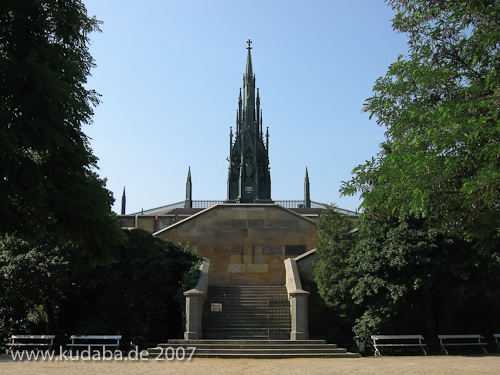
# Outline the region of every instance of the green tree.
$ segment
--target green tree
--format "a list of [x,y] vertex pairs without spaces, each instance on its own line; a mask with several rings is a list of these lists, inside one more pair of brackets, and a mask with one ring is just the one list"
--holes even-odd
[[89,268],[88,261],[79,256],[77,251],[70,246],[61,246],[53,241],[41,240],[31,243],[10,237],[4,237],[0,242],[0,334],[2,338],[14,333],[31,333],[35,334],[54,333],[58,330],[59,312],[69,295],[76,293]]
[[500,91],[500,2],[492,0],[388,0],[396,13],[393,23],[394,29],[408,36],[409,53],[407,57],[400,56],[389,68],[387,74],[376,81],[373,96],[366,101],[364,111],[376,118],[378,124],[386,127],[386,139],[378,156],[353,170],[354,177],[340,188],[343,194],[361,193],[363,209],[381,218],[403,215],[428,218],[441,228],[460,233],[463,229],[475,237],[487,240],[498,234],[500,217],[500,123],[499,119]]
[[41,240],[29,242],[10,237],[1,238],[0,246],[0,337],[6,337],[14,333],[57,334],[60,339],[71,334],[115,333],[124,335],[124,343],[133,338],[135,342],[158,343],[172,337],[180,337],[183,329],[184,291],[192,289],[199,279],[201,258],[191,251],[169,241],[154,237],[148,232],[137,229],[126,233],[128,240],[126,244],[113,250],[114,263],[101,266],[93,266],[72,246],[61,246],[53,241]]
[[[183,292],[193,288],[199,279],[199,266],[202,258],[193,252],[169,241],[158,238],[143,230],[136,229],[127,232],[127,244],[119,248],[114,255],[118,262],[102,267],[96,267],[87,277],[87,291],[82,290],[81,299],[77,296],[66,304],[66,315],[73,317],[73,322],[77,321],[73,330],[79,333],[93,334],[97,331],[116,332],[137,343],[158,343],[173,337],[181,337],[183,328],[184,299]],[[74,319],[79,313],[69,313],[76,310],[85,312],[78,319]]]
[[89,18],[81,0],[3,0],[0,4],[0,207],[0,234],[14,234],[20,238],[33,239],[49,237],[63,241],[71,241],[87,251],[95,259],[102,259],[111,246],[115,246],[125,239],[111,210],[112,194],[95,172],[97,160],[90,149],[88,139],[82,130],[82,125],[91,123],[93,108],[100,101],[97,93],[84,87],[94,63],[88,49],[88,33],[98,30],[99,22],[94,18]]
[[356,244],[355,235],[355,223],[347,216],[336,211],[335,206],[330,206],[327,210],[323,211],[318,221],[318,224],[320,241],[317,247],[318,260],[315,265],[314,272],[315,279],[318,283],[318,291],[326,303],[330,306],[339,307],[346,310],[352,303],[348,294],[355,280],[351,278],[352,274],[349,268],[349,258]]
[[328,209],[326,215],[322,214],[319,227],[321,240],[317,250],[319,258],[315,271],[319,290],[323,298],[339,314],[351,317],[353,330],[358,335],[366,338],[375,333],[423,333],[430,341],[440,332],[454,332],[458,330],[489,332],[500,327],[496,321],[500,305],[500,259],[496,253],[484,249],[480,242],[467,240],[458,236],[451,237],[433,228],[427,220],[406,218],[387,220],[379,220],[366,214],[360,218],[357,231],[353,232],[349,219]]

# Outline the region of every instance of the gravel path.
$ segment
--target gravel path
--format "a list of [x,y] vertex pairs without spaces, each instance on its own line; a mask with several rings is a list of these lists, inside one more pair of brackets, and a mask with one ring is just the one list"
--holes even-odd
[[385,375],[405,374],[462,375],[486,374],[496,375],[500,374],[500,355],[486,355],[482,356],[405,356],[367,357],[351,359],[286,359],[274,360],[252,359],[201,359],[197,358],[189,361],[122,360],[104,361],[63,360],[59,357],[50,361],[14,361],[8,356],[0,356],[0,374],[42,375],[47,374],[75,375],[106,374],[132,375],[149,374],[203,375],[222,374],[293,375],[297,374],[332,375],[340,374]]

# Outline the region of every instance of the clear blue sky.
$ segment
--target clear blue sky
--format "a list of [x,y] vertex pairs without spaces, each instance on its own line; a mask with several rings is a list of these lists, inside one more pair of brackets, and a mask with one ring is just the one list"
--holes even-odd
[[88,13],[103,21],[102,33],[92,33],[90,51],[97,64],[87,86],[102,94],[102,104],[95,109],[94,124],[83,129],[91,139],[91,146],[99,161],[99,176],[108,178],[107,186],[117,198],[113,210],[119,214],[123,186],[127,193],[127,214],[184,200],[187,171],[191,166],[194,200],[225,200],[227,193],[226,189],[229,148],[229,127],[234,127],[238,95],[245,69],[247,38],[252,40],[253,67],[260,93],[264,128],[269,126],[272,199],[303,199],[305,167],[309,170],[312,200],[324,203],[335,203],[342,208],[355,210],[361,202],[358,197],[339,197],[340,182],[350,179],[352,169],[377,153],[385,131],[361,111],[365,99],[371,96],[375,81],[400,54],[407,54],[406,37],[392,30],[393,11],[383,0],[256,0],[250,1],[228,0],[84,0]]

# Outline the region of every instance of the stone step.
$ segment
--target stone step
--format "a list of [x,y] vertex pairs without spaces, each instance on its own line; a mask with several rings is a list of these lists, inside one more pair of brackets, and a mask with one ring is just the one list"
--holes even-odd
[[282,295],[274,294],[276,295],[265,294],[261,295],[253,294],[244,295],[232,294],[225,294],[221,295],[208,295],[209,298],[213,300],[218,300],[222,301],[233,300],[265,301],[274,300],[288,300],[288,297],[286,295]]
[[[210,286],[208,290],[208,302],[205,307],[204,322],[204,337],[223,338],[227,339],[232,338],[249,339],[288,338],[291,325],[291,320],[289,310],[286,305],[273,307],[272,300],[282,301],[286,304],[288,300],[287,292],[285,286],[249,286],[215,287]],[[222,312],[210,311],[210,303],[222,303]]]
[[[241,345],[241,344],[248,345],[276,344],[294,346],[298,346],[310,344],[326,344],[325,340],[318,339],[300,340],[235,340],[217,340],[195,339],[191,340],[179,339],[169,339],[167,344],[182,344],[186,345],[189,344],[210,344]],[[331,343],[326,345],[332,345]]]
[[187,347],[196,348],[193,357],[241,358],[313,358],[318,357],[341,358],[354,358],[358,356],[354,353],[350,353],[345,349],[339,348],[334,344],[326,344],[324,340],[299,340],[295,341],[285,340],[170,340],[165,344],[161,344],[157,347],[148,349],[149,355],[153,357],[164,355],[169,349],[170,355],[180,347],[183,347],[187,354],[190,355],[192,350]]
[[174,347],[191,345],[200,348],[204,348],[209,347],[218,349],[230,347],[235,349],[244,348],[250,348],[254,349],[265,348],[281,348],[285,346],[288,348],[304,348],[304,347],[317,349],[322,348],[338,349],[337,344],[326,344],[324,340],[302,340],[298,341],[284,340],[205,340],[180,340],[169,340],[168,343],[160,344],[157,346],[165,348],[170,346]]
[[243,291],[252,290],[281,290],[286,286],[282,285],[237,285],[233,286],[210,286],[210,288],[217,290],[239,290]]
[[290,319],[270,320],[266,319],[268,318],[260,319],[257,317],[239,317],[238,319],[234,319],[234,317],[230,317],[227,321],[221,323],[219,326],[227,327],[228,326],[243,326],[246,324],[251,324],[255,325],[256,324],[265,325],[266,329],[269,326],[275,326],[277,325],[284,326],[290,323]]
[[219,288],[209,287],[208,293],[215,295],[235,295],[248,296],[255,295],[257,296],[262,295],[283,296],[287,295],[286,287],[281,287],[273,289],[264,289],[254,290],[248,289],[244,290],[233,288]]
[[209,287],[209,293],[216,295],[230,294],[239,295],[267,295],[265,294],[274,295],[287,295],[286,287],[277,287],[273,288],[261,287],[260,289],[250,288],[243,289],[235,287],[222,288],[214,287]]

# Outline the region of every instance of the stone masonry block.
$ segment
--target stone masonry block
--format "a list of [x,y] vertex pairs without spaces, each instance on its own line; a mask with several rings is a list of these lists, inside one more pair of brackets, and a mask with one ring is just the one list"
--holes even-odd
[[243,260],[241,255],[230,255],[229,263],[230,262],[232,264],[247,263],[241,260]]
[[268,219],[281,219],[281,214],[282,210],[277,208],[269,210],[267,210],[265,212],[265,218]]
[[214,236],[219,237],[236,237],[247,236],[248,234],[248,229],[246,228],[217,228],[219,229],[214,229]]
[[302,220],[294,219],[289,220],[287,219],[282,219],[281,222],[282,227],[287,228],[296,228],[301,227],[301,224]]
[[243,255],[243,263],[248,264],[253,263],[254,259],[254,256],[252,255]]
[[155,218],[154,216],[144,215],[141,215],[137,216],[137,228],[138,228],[151,232],[153,232],[155,227]]
[[231,228],[244,228],[248,227],[248,223],[246,219],[232,219],[231,218],[230,223]]
[[227,267],[227,272],[230,273],[245,273],[246,271],[246,265],[242,264],[229,264]]
[[268,219],[266,220],[265,221],[265,227],[268,228],[279,228],[283,227],[281,219]]
[[247,214],[247,218],[250,220],[257,220],[264,219],[265,214],[264,213],[264,208],[260,208],[257,210],[249,210]]
[[119,218],[122,227],[127,227],[131,228],[135,227],[135,216],[131,215],[127,216],[121,215]]
[[300,237],[302,238],[308,235],[308,231],[302,228],[283,228],[282,232],[284,237]]
[[246,267],[246,272],[251,273],[267,273],[268,271],[268,265],[266,264],[247,264]]
[[216,220],[213,220],[213,227],[218,228],[229,228],[231,225],[231,220],[229,219],[220,219]]
[[264,245],[266,246],[262,246],[262,254],[265,255],[282,255],[283,251],[283,247],[281,246],[268,246]]
[[249,235],[257,237],[280,237],[282,236],[282,232],[281,228],[251,228],[249,231]]
[[213,248],[213,254],[221,255],[222,254],[229,254],[230,252],[230,248],[223,246],[218,246]]
[[237,207],[231,207],[228,209],[224,210],[224,217],[226,217],[232,219],[247,219],[247,211],[243,209],[241,209]]
[[255,255],[254,258],[253,263],[258,264],[264,264],[265,262],[265,256],[263,255]]
[[263,219],[248,219],[248,227],[264,227],[265,225],[265,220]]

